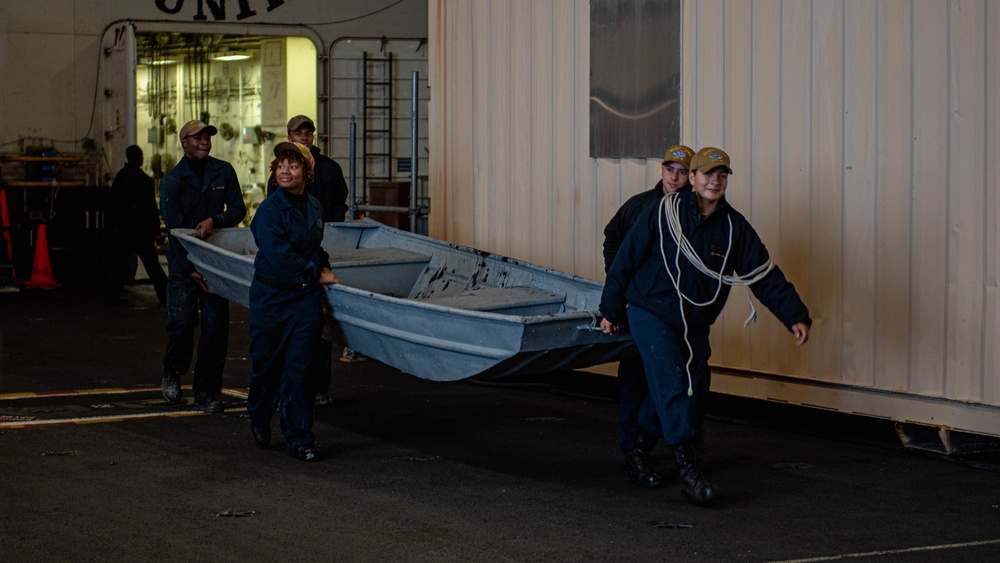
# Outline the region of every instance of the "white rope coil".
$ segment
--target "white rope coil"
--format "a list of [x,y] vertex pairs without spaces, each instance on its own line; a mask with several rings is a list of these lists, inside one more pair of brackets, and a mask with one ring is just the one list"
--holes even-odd
[[[749,286],[763,279],[774,267],[774,263],[770,260],[744,275],[724,275],[707,267],[683,233],[679,212],[680,199],[675,192],[664,196],[661,200],[659,208],[658,221],[661,254],[665,268],[674,286],[679,298],[680,313],[684,329],[684,339],[689,351],[689,355],[686,365],[686,371],[688,379],[688,395],[693,396],[693,385],[690,367],[693,356],[693,350],[688,339],[688,330],[683,303],[686,301],[697,307],[709,306],[715,302],[719,295],[722,285],[736,286]],[[690,263],[707,276],[718,281],[715,293],[709,301],[698,303],[683,293],[680,283],[681,272],[680,263],[682,255]],[[674,258],[676,277],[670,268],[664,248],[664,217],[670,234],[677,249]],[[732,248],[733,227],[731,217],[727,215],[728,227],[728,238],[727,247],[722,263],[724,268]],[[747,287],[747,298],[750,305],[751,313],[744,323],[744,328],[757,321],[757,313],[750,296],[750,291]]]

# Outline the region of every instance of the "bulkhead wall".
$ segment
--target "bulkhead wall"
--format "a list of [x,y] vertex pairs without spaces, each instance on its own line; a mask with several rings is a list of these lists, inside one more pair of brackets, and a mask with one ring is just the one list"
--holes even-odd
[[[758,324],[743,329],[748,306],[738,290],[712,332],[716,390],[995,434],[1000,432],[1000,316],[997,295],[1000,202],[995,181],[1000,145],[996,107],[1000,105],[1000,39],[988,31],[1000,25],[1000,8],[990,1],[902,2],[687,0],[682,5],[681,139],[686,145],[724,147],[734,159],[727,198],[752,221],[777,262],[809,305],[814,321],[810,343],[796,349],[787,330],[765,312]],[[438,213],[431,215],[431,235],[602,280],[601,230],[625,198],[651,187],[659,177],[659,155],[645,159],[593,159],[588,157],[589,6],[586,2],[433,0],[430,4],[431,70],[431,195]]]
[[[118,169],[109,162],[124,149],[116,135],[123,129],[122,111],[111,103],[117,89],[112,64],[124,25],[131,25],[139,32],[174,32],[196,34],[228,34],[252,36],[302,36],[314,42],[320,58],[326,57],[330,46],[341,38],[427,37],[427,3],[423,0],[346,0],[335,2],[320,0],[140,0],[125,2],[109,2],[101,0],[73,0],[41,4],[27,0],[4,0],[0,5],[0,75],[13,78],[0,81],[0,151],[15,151],[23,144],[44,143],[64,152],[79,151],[86,140],[108,155],[107,174]],[[322,59],[316,64],[317,98],[325,101],[328,87]],[[117,146],[104,151],[108,139]]]

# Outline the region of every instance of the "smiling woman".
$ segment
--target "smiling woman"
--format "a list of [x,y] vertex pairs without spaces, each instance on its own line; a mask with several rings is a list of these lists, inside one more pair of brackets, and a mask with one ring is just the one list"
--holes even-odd
[[250,352],[252,363],[247,409],[251,422],[251,436],[259,448],[268,448],[271,440],[271,419],[281,403],[281,427],[285,435],[288,455],[303,461],[311,461],[317,458],[312,429],[315,396],[316,360],[324,318],[321,301],[324,288],[337,280],[330,270],[329,258],[321,245],[323,234],[322,207],[316,198],[305,192],[305,185],[312,180],[314,161],[309,148],[299,143],[282,142],[275,145],[271,171],[280,187],[261,204],[250,226],[258,250],[254,260],[254,274],[250,288],[249,306]]
[[306,185],[313,182],[315,175],[314,171],[315,161],[313,156],[307,146],[296,142],[281,142],[276,145],[274,151],[276,156],[270,167],[276,183],[281,188],[295,195],[301,195],[304,191]]

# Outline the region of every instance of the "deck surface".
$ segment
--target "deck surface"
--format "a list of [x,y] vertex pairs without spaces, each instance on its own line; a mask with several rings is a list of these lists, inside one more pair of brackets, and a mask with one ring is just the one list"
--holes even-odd
[[[131,308],[101,308],[99,290],[63,288],[49,292],[0,293],[0,538],[0,561],[695,561],[814,561],[907,562],[1000,560],[1000,476],[988,458],[962,458],[960,462],[902,449],[889,423],[764,403],[711,399],[705,453],[710,473],[726,494],[718,507],[706,509],[683,504],[671,479],[662,490],[641,490],[624,482],[620,472],[613,379],[577,372],[485,382],[439,383],[421,380],[373,361],[349,364],[334,361],[333,408],[316,410],[315,432],[326,459],[310,465],[290,459],[280,449],[282,439],[275,420],[275,448],[263,452],[252,445],[242,402],[249,375],[247,311],[234,305],[225,380],[229,409],[224,415],[202,415],[186,404],[166,409],[157,393],[164,343],[164,315],[149,285],[124,291]],[[669,475],[668,451],[660,445],[654,452],[655,466]]]

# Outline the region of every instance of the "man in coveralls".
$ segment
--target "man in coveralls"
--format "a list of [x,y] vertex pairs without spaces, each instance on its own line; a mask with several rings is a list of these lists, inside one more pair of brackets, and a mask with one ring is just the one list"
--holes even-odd
[[315,362],[324,322],[321,299],[327,299],[323,288],[337,281],[330,269],[329,257],[321,245],[323,234],[322,207],[318,200],[305,190],[312,177],[313,157],[306,145],[282,141],[274,147],[275,158],[270,167],[279,189],[265,199],[254,216],[251,228],[258,250],[254,262],[254,274],[250,288],[250,353],[252,364],[247,409],[251,422],[251,435],[258,447],[268,448],[271,437],[270,421],[281,402],[280,422],[289,455],[303,461],[311,461],[317,458],[312,429],[315,391]]
[[174,228],[192,228],[196,237],[206,239],[217,229],[237,226],[246,215],[246,208],[235,170],[229,163],[209,156],[217,129],[199,120],[192,120],[182,127],[179,134],[185,157],[160,180],[160,206],[168,236],[167,330],[168,342],[165,354],[162,393],[168,404],[177,404],[181,399],[180,378],[187,373],[193,356],[194,331],[199,323],[199,308],[201,315],[201,328],[193,384],[196,408],[211,413],[222,413],[225,407],[219,398],[222,387],[222,376],[228,346],[229,326],[229,304],[226,299],[210,292],[204,278],[187,258],[187,252],[170,232]]
[[[322,154],[319,148],[314,145],[316,126],[312,119],[305,115],[296,115],[287,122],[287,140],[308,147],[315,163],[313,169],[314,180],[307,184],[306,191],[321,203],[323,222],[344,222],[348,208],[347,201],[348,189],[341,166],[337,162]],[[321,407],[331,406],[332,402],[329,393],[332,371],[332,342],[322,339],[317,349],[316,376],[316,392],[315,405]],[[266,194],[271,195],[277,188],[273,173],[267,183]]]
[[[643,360],[652,401],[661,424],[664,441],[673,448],[679,475],[681,499],[700,506],[718,499],[720,489],[704,478],[693,448],[702,441],[705,404],[710,388],[710,328],[724,307],[731,285],[748,285],[756,297],[794,334],[797,347],[807,342],[811,323],[808,310],[779,268],[771,262],[766,248],[747,219],[727,203],[724,196],[732,170],[728,154],[710,146],[693,155],[690,165],[691,190],[664,197],[662,204],[648,208],[627,235],[609,271],[600,306],[604,333],[615,333],[626,320]],[[686,240],[693,255],[679,252],[675,236]],[[698,261],[714,274],[710,275],[696,265]]]
[[[649,399],[649,390],[641,357],[627,357],[619,362],[617,381],[619,400],[620,447],[624,457],[624,473],[627,479],[642,487],[655,488],[661,484],[659,475],[653,470],[651,455],[658,437],[662,437],[659,421]],[[605,227],[603,253],[607,273],[626,235],[643,211],[652,206],[656,206],[665,195],[690,189],[688,181],[688,168],[694,150],[684,145],[678,145],[668,148],[661,164],[661,180],[651,189],[629,198]]]

